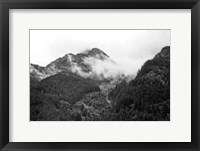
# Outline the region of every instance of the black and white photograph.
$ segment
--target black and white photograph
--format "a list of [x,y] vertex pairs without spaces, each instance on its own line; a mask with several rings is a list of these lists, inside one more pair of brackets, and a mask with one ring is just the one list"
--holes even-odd
[[29,29],[29,36],[30,66],[30,121],[170,121],[170,59],[171,29]]

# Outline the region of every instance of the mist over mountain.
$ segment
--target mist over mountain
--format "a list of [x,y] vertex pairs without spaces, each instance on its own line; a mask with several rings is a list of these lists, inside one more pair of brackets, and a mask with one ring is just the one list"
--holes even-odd
[[67,54],[66,55],[55,60],[47,65],[46,67],[42,67],[38,65],[31,64],[30,67],[31,76],[35,78],[39,81],[45,78],[56,74],[63,71],[67,72],[71,72],[76,74],[85,78],[89,78],[99,80],[109,79],[114,78],[120,75],[123,75],[123,71],[120,68],[117,63],[116,63],[105,53],[101,50],[97,48],[93,48],[93,49],[85,51],[81,53],[78,53],[75,55],[71,53]]
[[31,120],[54,121],[58,120],[73,121],[77,120],[80,121],[107,121],[146,120],[169,120],[170,110],[170,46],[165,47],[151,59],[147,60],[134,75],[135,69],[130,67],[130,74],[126,74],[121,66],[100,49],[96,48],[75,54],[69,53],[51,62],[45,67],[33,64],[30,65],[30,74],[31,86],[30,90],[31,112],[30,116]]

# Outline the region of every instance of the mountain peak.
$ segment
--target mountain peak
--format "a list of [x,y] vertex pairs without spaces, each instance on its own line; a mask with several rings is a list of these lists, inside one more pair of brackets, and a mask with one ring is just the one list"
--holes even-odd
[[41,79],[46,76],[50,76],[58,73],[64,71],[75,73],[81,75],[81,74],[84,76],[89,74],[90,73],[94,72],[92,66],[96,63],[104,62],[113,64],[116,63],[112,60],[110,58],[108,55],[98,48],[92,48],[92,49],[82,52],[76,54],[70,53],[65,54],[63,57],[60,57],[57,59],[48,64],[46,67],[39,67],[35,65],[33,69],[36,69],[34,70],[30,70],[33,71],[37,70],[38,72],[34,74],[39,75],[43,75],[45,76],[40,76],[41,78],[39,79]]
[[79,56],[79,55],[83,56],[82,55],[89,57],[90,55],[90,57],[94,57],[98,55],[103,56],[110,57],[108,55],[98,48],[92,48],[91,50],[87,50],[83,52],[75,54]]
[[165,58],[169,58],[170,56],[170,46],[166,46],[162,48],[162,50],[153,58],[160,58],[158,57]]
[[108,57],[110,57],[108,55],[98,48],[92,48],[89,52],[88,50],[88,54],[93,55],[97,55],[97,54],[101,55],[102,54]]

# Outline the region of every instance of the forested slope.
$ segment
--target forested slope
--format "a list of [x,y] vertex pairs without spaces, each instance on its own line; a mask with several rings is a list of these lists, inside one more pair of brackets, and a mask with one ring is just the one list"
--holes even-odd
[[153,59],[146,61],[137,74],[136,78],[128,83],[124,81],[116,86],[116,88],[109,94],[109,98],[113,100],[113,104],[116,113],[122,112],[120,113],[128,120],[169,120],[170,106],[170,47],[164,47]]

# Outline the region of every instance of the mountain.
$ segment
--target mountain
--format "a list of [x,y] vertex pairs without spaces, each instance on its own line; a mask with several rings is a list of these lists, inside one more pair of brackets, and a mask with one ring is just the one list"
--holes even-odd
[[170,47],[165,47],[151,59],[146,61],[141,67],[136,75],[131,75],[115,74],[115,76],[110,75],[109,70],[112,70],[117,64],[106,54],[97,47],[75,55],[70,53],[52,62],[45,67],[32,64],[30,66],[30,81],[31,85],[30,90],[30,120],[54,121],[58,120],[71,121],[121,121],[142,121],[157,120],[161,121],[166,120],[170,120]]
[[44,79],[45,78],[49,76],[47,74],[45,68],[46,67],[42,67],[38,65],[32,64],[30,64],[30,75],[31,79],[38,80]]
[[126,112],[122,114],[128,117],[125,117],[130,120],[137,118],[137,120],[158,120],[160,119],[165,120],[169,120],[169,115],[170,85],[170,47],[164,47],[153,59],[146,61],[137,74],[136,78],[127,83],[124,81],[116,85],[115,89],[112,90],[109,95],[109,99],[113,100],[114,108],[117,113],[122,112]]
[[86,79],[83,78],[74,74],[67,74],[62,72],[52,76],[51,76],[41,81],[36,89],[43,93],[46,93],[54,95],[60,95],[58,96],[63,98],[63,100],[64,100],[71,103],[75,102],[80,99],[85,93],[100,91],[100,90],[97,84],[94,82],[90,80]]
[[[30,116],[31,120],[75,120],[80,119],[77,112],[75,112],[76,107],[72,109],[75,103],[82,99],[85,95],[96,92],[99,92],[100,90],[97,84],[89,79],[86,79],[74,74],[61,72],[55,75],[51,76],[50,76],[42,80],[36,84],[31,82],[30,96],[31,112]],[[74,114],[76,115],[71,115]]]
[[52,75],[54,75],[60,72],[64,72],[62,71],[74,73],[85,78],[86,76],[87,78],[89,77],[96,80],[100,78],[100,77],[103,78],[101,74],[97,73],[96,72],[93,66],[97,64],[102,64],[100,63],[105,62],[112,65],[115,65],[115,61],[111,60],[109,56],[101,50],[97,48],[91,48],[93,49],[80,53],[78,53],[75,55],[71,53],[67,54],[64,56],[57,59],[50,63],[45,67],[42,67],[38,65],[32,64],[30,66],[30,70],[31,78],[34,78],[40,81]]

